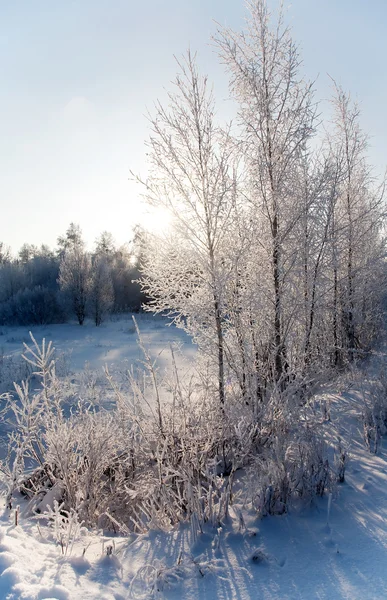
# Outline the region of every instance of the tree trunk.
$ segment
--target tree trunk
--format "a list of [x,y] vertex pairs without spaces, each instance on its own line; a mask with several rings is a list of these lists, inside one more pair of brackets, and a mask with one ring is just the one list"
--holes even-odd
[[222,328],[220,307],[219,306],[219,302],[217,298],[216,293],[214,293],[214,304],[215,318],[217,337],[218,364],[218,377],[219,399],[221,406],[223,406],[225,401],[224,371],[224,345]]

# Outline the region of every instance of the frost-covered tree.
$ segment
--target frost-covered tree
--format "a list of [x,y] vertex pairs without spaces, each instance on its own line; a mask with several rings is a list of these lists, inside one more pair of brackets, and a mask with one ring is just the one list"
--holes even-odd
[[150,240],[145,256],[143,290],[153,298],[151,308],[157,312],[167,312],[191,333],[208,356],[216,356],[216,365],[219,401],[223,405],[225,398],[224,320],[222,314],[224,310],[224,292],[226,276],[229,266],[225,257],[229,249],[233,206],[235,202],[235,185],[231,158],[233,150],[229,133],[219,128],[214,120],[214,100],[206,78],[199,75],[193,56],[189,52],[184,61],[178,63],[180,71],[175,80],[175,92],[169,94],[169,102],[167,106],[157,103],[155,116],[151,117],[152,134],[148,143],[150,167],[148,178],[145,183],[147,199],[154,205],[163,207],[170,213],[173,221],[173,234]]
[[[97,238],[95,250],[88,258],[84,258],[85,246],[80,227],[72,222],[64,235],[58,238],[58,249],[55,251],[43,244],[39,247],[29,243],[24,243],[14,258],[10,250],[0,243],[0,324],[17,325],[41,324],[62,322],[75,310],[74,305],[75,300],[70,292],[70,284],[61,286],[59,272],[60,265],[62,261],[62,270],[72,262],[74,267],[83,263],[82,270],[90,269],[92,263],[99,264],[99,259],[103,258],[106,264],[102,278],[104,290],[101,296],[110,298],[101,314],[105,314],[107,308],[112,311],[119,312],[131,310],[138,311],[147,299],[141,290],[137,281],[140,277],[139,264],[138,243],[117,247],[111,233],[105,231]],[[76,296],[80,298],[79,312],[84,313],[82,296],[89,295],[84,291]],[[110,278],[113,286],[113,302],[111,306],[111,292],[106,290],[111,286],[105,281]],[[134,231],[134,238],[138,241],[139,235]],[[67,254],[73,255],[63,262]],[[96,271],[94,279],[101,276]],[[77,287],[74,280],[71,285]],[[91,301],[86,309],[91,308]],[[82,288],[81,280],[78,285]]]
[[27,264],[32,258],[38,254],[38,249],[35,245],[24,243],[20,250],[18,254],[19,258],[22,263],[23,264]]
[[116,243],[111,233],[105,231],[96,239],[93,260],[103,258],[109,271],[111,280],[113,287],[113,304],[111,307],[112,312],[121,312],[130,310],[135,311],[139,311],[143,302],[147,299],[142,293],[138,281],[140,274],[138,269],[139,263],[138,264],[137,246],[138,234],[135,227],[133,232],[135,243],[127,244],[117,247]]
[[58,298],[58,286],[57,282],[59,270],[59,258],[43,244],[40,248],[24,243],[16,258],[0,264],[0,322],[4,324],[17,325],[43,324],[54,322],[62,322],[64,317]]
[[114,300],[114,293],[110,266],[106,257],[102,255],[97,255],[92,262],[92,271],[90,287],[89,303],[91,315],[94,321],[96,326],[100,325],[108,312],[111,310]]
[[11,249],[6,245],[2,242],[0,242],[0,264],[8,263],[11,259]]
[[266,0],[251,0],[246,32],[240,33],[220,28],[215,40],[223,63],[230,74],[230,89],[239,113],[231,133],[215,124],[214,103],[206,79],[200,78],[191,55],[182,65],[167,107],[157,104],[155,116],[150,119],[152,132],[149,143],[150,175],[145,183],[148,201],[171,212],[173,225],[167,236],[148,238],[143,263],[143,288],[152,299],[149,309],[168,315],[189,332],[206,355],[216,359],[219,398],[223,405],[227,379],[230,396],[238,397],[258,415],[263,404],[292,384],[301,391],[318,370],[344,364],[356,347],[365,348],[376,333],[380,298],[375,282],[383,271],[382,208],[382,189],[375,189],[365,162],[365,143],[354,114],[341,92],[336,102],[335,130],[317,151],[314,140],[317,124],[313,85],[302,78],[300,54],[284,21],[282,5],[277,20],[269,12]]
[[90,257],[79,245],[71,249],[66,251],[60,263],[59,276],[59,280],[60,288],[67,298],[72,311],[75,315],[80,325],[83,325],[86,315],[86,309],[91,287],[91,262]]
[[84,244],[80,227],[76,223],[71,223],[65,235],[58,237],[59,255],[61,257],[58,282],[62,293],[71,312],[74,313],[80,325],[82,325],[86,316],[87,304],[91,286],[91,260],[89,254],[85,251]]
[[[380,311],[377,306],[380,302],[380,283],[383,279],[385,248],[385,243],[381,234],[385,212],[384,201],[384,181],[378,186],[367,162],[368,137],[360,127],[360,108],[341,87],[334,82],[334,96],[332,101],[334,110],[333,127],[329,135],[331,149],[341,167],[341,172],[337,201],[334,208],[332,231],[333,299],[333,330],[335,349],[335,361],[337,365],[344,359],[353,360],[356,350],[367,344],[367,328],[375,332],[375,319]],[[379,285],[375,282],[379,279]]]
[[95,242],[95,255],[102,255],[109,259],[113,256],[116,250],[116,246],[115,241],[112,234],[105,230],[100,235]]
[[58,236],[57,242],[59,250],[59,256],[63,256],[67,250],[74,250],[77,248],[84,248],[84,242],[82,237],[82,233],[81,229],[79,225],[73,222],[71,222],[64,236]]
[[[219,30],[216,40],[222,61],[230,73],[230,89],[239,106],[240,137],[239,141],[249,180],[247,192],[252,214],[259,237],[257,241],[256,269],[262,269],[264,263],[265,278],[270,277],[264,290],[267,300],[265,321],[271,323],[267,349],[272,357],[276,381],[283,380],[290,358],[286,349],[287,335],[293,314],[290,308],[292,280],[291,274],[293,259],[297,249],[295,244],[294,229],[302,213],[302,200],[297,193],[296,176],[301,156],[314,132],[316,112],[312,84],[305,82],[300,73],[300,56],[289,30],[284,24],[282,8],[276,21],[272,18],[265,0],[253,0],[247,4],[250,12],[247,24],[247,31],[240,34],[228,29]],[[261,327],[262,319],[253,318]]]

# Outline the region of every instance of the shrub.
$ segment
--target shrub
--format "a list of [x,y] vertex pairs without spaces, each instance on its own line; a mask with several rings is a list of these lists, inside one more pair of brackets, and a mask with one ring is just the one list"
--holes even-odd
[[106,372],[115,397],[115,403],[108,412],[91,402],[78,399],[67,417],[65,413],[66,383],[56,375],[52,346],[44,341],[40,347],[31,335],[33,347],[25,346],[24,357],[41,383],[40,389],[32,391],[27,383],[15,386],[16,395],[8,397],[8,416],[14,427],[9,439],[8,459],[2,463],[9,487],[8,504],[12,504],[12,497],[17,489],[30,498],[36,512],[51,512],[56,501],[67,519],[76,515],[79,522],[89,527],[98,526],[126,533],[154,528],[168,529],[183,521],[190,521],[194,540],[206,522],[218,528],[229,514],[229,506],[241,492],[233,490],[236,470],[244,468],[250,476],[250,499],[260,516],[285,513],[291,501],[297,498],[309,501],[331,487],[332,479],[325,446],[312,428],[301,423],[296,426],[287,398],[276,395],[261,411],[259,423],[247,405],[233,403],[222,408],[213,396],[211,382],[194,377],[180,382],[175,362],[169,378],[162,381],[140,339],[145,358],[143,371],[130,370],[127,375],[128,389]]

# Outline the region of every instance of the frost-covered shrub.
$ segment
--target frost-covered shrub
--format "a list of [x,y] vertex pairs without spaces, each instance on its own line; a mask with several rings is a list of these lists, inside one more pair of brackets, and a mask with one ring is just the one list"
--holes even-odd
[[[231,489],[230,478],[225,479],[218,472],[220,442],[225,428],[220,415],[215,412],[207,397],[193,403],[190,390],[177,392],[177,386],[172,394],[173,400],[162,405],[159,399],[154,410],[133,374],[129,378],[131,385],[131,395],[116,388],[116,407],[108,412],[80,400],[69,416],[65,415],[63,400],[65,396],[63,382],[56,376],[52,344],[39,346],[32,337],[33,348],[26,347],[25,358],[41,382],[41,388],[32,391],[27,383],[15,387],[16,395],[9,397],[8,415],[14,426],[9,442],[9,452],[4,470],[9,472],[9,503],[16,489],[33,498],[35,508],[42,513],[55,499],[68,512],[75,511],[88,526],[96,525],[129,531],[130,527],[140,531],[147,527],[167,528],[195,514],[200,522],[210,519],[219,522],[227,512]],[[156,395],[158,389],[154,380]]]
[[249,473],[252,481],[252,503],[254,508],[260,516],[284,514],[287,510],[292,490],[288,472],[285,463],[280,460],[278,456],[274,457],[267,456],[261,460],[257,459],[256,463]]
[[317,496],[323,496],[326,489],[330,487],[331,483],[331,472],[325,442],[313,432],[306,430],[301,438],[290,444],[287,450],[287,460],[293,473],[293,486],[295,494],[303,498],[312,499]]
[[[194,400],[186,390],[187,405],[167,403],[160,408],[160,412],[154,413],[154,418],[144,417],[140,412],[142,401],[137,404],[137,442],[134,446],[134,460],[139,460],[142,465],[141,470],[136,471],[132,480],[127,486],[128,494],[137,513],[136,523],[138,528],[151,527],[167,529],[181,521],[193,518],[197,522],[199,531],[203,522],[219,523],[227,513],[229,500],[232,489],[231,478],[220,473],[223,460],[219,452],[219,441],[222,435],[222,417],[204,397]],[[118,405],[125,422],[131,422],[132,417],[125,413],[129,408]]]
[[[237,471],[244,467],[251,477],[250,498],[259,515],[284,513],[294,497],[309,501],[331,485],[331,475],[324,445],[311,428],[301,424],[296,427],[291,405],[281,394],[274,394],[270,402],[262,406],[258,418],[245,403],[228,403],[222,408],[214,397],[211,381],[204,376],[180,381],[175,363],[169,376],[161,378],[140,339],[144,355],[143,370],[130,369],[120,382],[106,372],[106,378],[114,398],[108,411],[103,409],[103,391],[93,394],[98,383],[93,373],[86,373],[77,398],[72,398],[71,411],[66,405],[67,383],[57,377],[51,344],[40,345],[32,338],[33,348],[25,347],[25,358],[42,385],[32,391],[27,383],[15,386],[16,396],[9,397],[8,416],[14,427],[10,436],[8,458],[3,464],[3,472],[8,474],[8,504],[12,504],[12,497],[16,489],[27,496],[36,512],[44,513],[57,502],[67,516],[76,514],[80,522],[125,533],[153,528],[168,529],[183,521],[191,521],[192,540],[202,531],[206,522],[217,529],[229,513],[229,506],[241,492],[241,480],[235,492],[234,479]],[[91,392],[85,395],[89,385]]]
[[126,439],[124,439],[114,415],[103,411],[97,412],[83,407],[78,413],[66,419],[61,416],[55,418],[45,432],[43,438],[45,446],[45,462],[50,465],[57,481],[61,482],[63,489],[63,500],[66,510],[75,510],[81,519],[89,526],[97,524],[104,525],[108,519],[107,514],[119,510],[121,502],[125,502],[125,485],[131,478],[132,472]]
[[326,490],[331,488],[333,481],[325,443],[317,434],[304,426],[300,427],[281,437],[275,437],[264,451],[255,457],[248,469],[250,484],[247,492],[257,513],[261,516],[280,514],[287,512],[290,504],[299,498],[306,502],[312,501],[315,497],[323,495]]
[[337,483],[344,483],[345,479],[345,473],[348,463],[350,459],[348,446],[339,438],[337,446],[335,450],[334,459],[334,463],[336,478]]
[[377,453],[379,448],[381,437],[387,433],[387,379],[383,371],[381,371],[378,377],[374,380],[368,383],[367,389],[363,389],[363,408],[361,414],[361,419],[364,441],[370,452]]
[[129,598],[146,600],[156,598],[163,598],[162,592],[177,585],[189,572],[189,568],[184,564],[179,564],[168,567],[161,561],[156,561],[152,564],[147,564],[142,566],[136,573],[131,583],[129,590]]
[[65,510],[63,504],[59,504],[55,499],[52,505],[47,505],[45,515],[49,519],[54,540],[60,547],[63,555],[71,555],[74,544],[87,530],[79,520],[77,512],[71,508],[70,512]]

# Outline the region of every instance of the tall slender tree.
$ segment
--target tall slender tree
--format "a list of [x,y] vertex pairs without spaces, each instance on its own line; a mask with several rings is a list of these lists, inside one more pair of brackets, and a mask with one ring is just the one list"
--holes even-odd
[[145,183],[147,199],[154,205],[161,206],[171,214],[173,222],[173,235],[156,240],[145,256],[143,290],[153,298],[151,309],[160,312],[168,311],[194,335],[199,344],[211,356],[216,355],[218,391],[220,404],[224,405],[225,393],[224,322],[222,315],[224,308],[224,291],[227,266],[224,256],[228,242],[227,237],[231,229],[235,190],[231,160],[233,149],[228,131],[223,131],[216,125],[214,115],[214,99],[206,78],[199,75],[194,56],[188,52],[186,58],[178,63],[179,71],[175,81],[175,92],[169,94],[169,104],[166,108],[158,102],[155,116],[150,119],[152,134],[148,143],[150,164],[149,177]]
[[58,238],[58,243],[60,247],[61,260],[59,270],[59,278],[58,280],[61,290],[67,298],[72,310],[77,318],[79,324],[83,325],[85,319],[91,284],[91,264],[90,257],[85,250],[80,228],[72,223],[63,238]]
[[384,200],[384,181],[377,185],[367,161],[368,136],[362,131],[360,124],[360,108],[340,86],[334,82],[333,105],[334,109],[333,128],[330,134],[331,148],[341,166],[341,178],[334,216],[334,274],[335,338],[337,346],[341,346],[348,360],[352,363],[357,348],[362,346],[360,331],[363,323],[367,318],[366,311],[367,301],[366,296],[374,295],[366,282],[370,281],[370,271],[380,269],[385,253],[384,242],[381,236],[382,223],[385,215]]
[[284,25],[282,7],[276,22],[272,18],[265,0],[253,0],[247,4],[250,12],[246,33],[237,33],[228,29],[219,30],[216,42],[222,59],[231,75],[230,88],[239,105],[239,119],[241,127],[241,145],[244,159],[250,178],[249,200],[253,211],[266,232],[262,240],[265,245],[271,273],[271,318],[272,338],[271,342],[276,380],[280,382],[284,378],[287,362],[285,338],[288,325],[285,321],[286,309],[284,305],[293,249],[287,248],[294,226],[301,214],[299,199],[294,193],[294,177],[300,157],[315,130],[316,109],[313,97],[313,87],[311,83],[305,83],[299,73],[301,63],[298,51],[288,28]]

